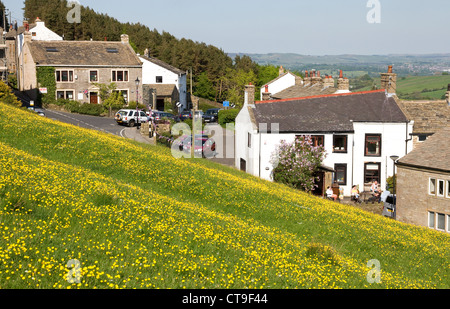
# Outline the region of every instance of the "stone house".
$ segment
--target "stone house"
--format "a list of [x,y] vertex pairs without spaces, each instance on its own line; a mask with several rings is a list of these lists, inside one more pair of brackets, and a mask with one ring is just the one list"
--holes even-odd
[[36,100],[38,96],[38,91],[46,94],[49,90],[46,85],[39,85],[37,79],[37,68],[42,67],[51,67],[55,69],[56,90],[54,94],[55,99],[66,99],[75,100],[85,103],[100,104],[99,89],[96,83],[108,84],[112,82],[116,83],[116,89],[122,93],[126,101],[139,100],[139,93],[142,93],[142,63],[130,45],[128,35],[122,35],[120,42],[100,41],[32,41],[31,33],[26,31],[22,55],[19,59],[19,68],[20,91],[26,92],[30,98]]
[[450,85],[448,85],[447,98],[446,100],[436,100],[430,101],[424,100],[418,101],[400,100],[398,101],[399,105],[408,117],[414,120],[414,126],[412,134],[412,139],[415,147],[419,146],[437,131],[450,125]]
[[450,127],[443,128],[430,137],[419,147],[401,159],[397,163],[397,220],[442,231],[450,232]]

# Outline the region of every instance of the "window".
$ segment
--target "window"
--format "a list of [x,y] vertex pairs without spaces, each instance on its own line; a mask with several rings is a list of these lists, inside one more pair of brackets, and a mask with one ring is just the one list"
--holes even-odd
[[432,178],[430,178],[429,181],[429,194],[431,195],[435,195],[436,193],[436,179]]
[[112,81],[115,82],[128,82],[128,71],[117,71],[113,70],[112,73]]
[[428,227],[430,228],[434,228],[435,226],[435,213],[433,212],[428,212]]
[[156,83],[162,83],[163,81],[163,77],[161,76],[156,76]]
[[448,198],[450,198],[450,180],[447,180],[447,189],[446,193],[447,191],[446,196]]
[[128,103],[128,90],[115,90],[115,92],[117,92],[121,93],[126,103]]
[[366,134],[365,139],[365,156],[381,156],[381,135],[379,134]]
[[74,76],[73,71],[65,70],[58,70],[54,73],[56,73],[56,81],[59,82],[72,82],[74,81],[73,76]]
[[334,135],[333,138],[333,152],[342,153],[347,153],[347,136],[345,135]]
[[437,218],[436,222],[437,224],[436,228],[437,230],[441,230],[444,231],[445,229],[445,214],[437,213]]
[[440,180],[440,179],[438,180],[437,195],[443,197],[444,195],[445,184],[444,180]]
[[74,91],[72,90],[58,90],[56,93],[56,98],[59,99],[65,99],[74,100]]
[[311,138],[312,138],[313,146],[324,146],[324,136],[322,135],[312,135]]
[[425,141],[427,139],[427,135],[423,134],[419,134],[418,137],[418,141],[421,142]]
[[372,183],[375,181],[377,181],[380,185],[380,175],[381,175],[380,171],[381,167],[381,163],[365,163],[364,172],[364,183]]
[[335,178],[335,182],[336,182],[340,185],[346,185],[347,181],[347,164],[335,164],[335,172],[336,170]]
[[90,83],[91,82],[97,82],[99,81],[98,76],[98,71],[96,70],[92,71],[90,71],[89,76]]

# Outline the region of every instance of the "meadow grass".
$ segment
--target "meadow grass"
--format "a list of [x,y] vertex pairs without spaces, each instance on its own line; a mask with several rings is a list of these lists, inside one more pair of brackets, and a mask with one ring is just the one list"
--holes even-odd
[[[275,288],[450,288],[449,269],[450,239],[448,234],[401,223],[349,206],[317,198],[281,185],[261,180],[237,170],[217,164],[205,159],[175,159],[167,148],[142,144],[103,133],[56,122],[0,103],[0,150],[3,155],[0,161],[0,288]],[[378,259],[381,264],[381,283],[371,284],[367,281],[368,260]],[[66,274],[74,270],[66,264],[73,259],[79,260],[80,282],[71,283]]]

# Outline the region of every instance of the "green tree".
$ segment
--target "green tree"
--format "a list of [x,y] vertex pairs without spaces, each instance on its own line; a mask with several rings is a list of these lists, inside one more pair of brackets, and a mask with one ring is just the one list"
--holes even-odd
[[19,106],[23,105],[21,103],[13,93],[11,88],[6,84],[2,81],[0,81],[0,102],[17,106],[21,107]]

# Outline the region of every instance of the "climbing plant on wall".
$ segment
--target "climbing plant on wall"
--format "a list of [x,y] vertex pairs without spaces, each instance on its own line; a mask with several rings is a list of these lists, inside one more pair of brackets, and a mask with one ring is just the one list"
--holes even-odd
[[55,67],[38,67],[36,71],[38,87],[41,88],[47,88],[47,93],[45,94],[38,93],[38,103],[42,103],[42,106],[46,106],[49,104],[55,103],[56,99],[55,92],[56,94],[56,90]]

